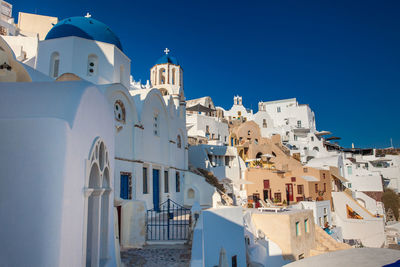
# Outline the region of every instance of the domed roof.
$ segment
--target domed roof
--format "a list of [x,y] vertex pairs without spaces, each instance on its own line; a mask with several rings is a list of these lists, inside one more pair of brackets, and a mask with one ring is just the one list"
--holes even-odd
[[179,64],[178,60],[174,57],[173,57],[168,54],[163,55],[161,58],[160,58],[157,60],[156,65],[158,64],[162,64],[169,63],[176,65],[180,65]]
[[92,40],[94,40],[112,44],[116,45],[122,52],[122,47],[121,43],[119,39],[115,34],[108,26],[101,22],[92,18],[88,17],[72,17],[60,21],[60,22],[53,26],[53,27],[48,33],[45,40],[54,39],[63,37],[74,36]]

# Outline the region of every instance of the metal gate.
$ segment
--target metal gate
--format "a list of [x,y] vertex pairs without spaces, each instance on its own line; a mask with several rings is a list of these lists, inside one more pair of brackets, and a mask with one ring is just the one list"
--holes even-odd
[[189,231],[190,219],[190,209],[184,208],[184,207],[169,199],[168,200],[160,204],[159,209],[152,209],[147,211],[146,226],[147,224],[147,240],[187,240]]

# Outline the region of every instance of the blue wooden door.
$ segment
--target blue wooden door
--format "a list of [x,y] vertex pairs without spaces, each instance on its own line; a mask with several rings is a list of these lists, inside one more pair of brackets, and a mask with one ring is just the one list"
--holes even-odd
[[129,184],[128,175],[121,175],[121,180],[120,193],[120,197],[123,199],[128,199],[129,196],[128,191]]
[[155,169],[153,169],[153,202],[155,212],[160,210],[159,203],[160,205],[159,180],[159,170]]

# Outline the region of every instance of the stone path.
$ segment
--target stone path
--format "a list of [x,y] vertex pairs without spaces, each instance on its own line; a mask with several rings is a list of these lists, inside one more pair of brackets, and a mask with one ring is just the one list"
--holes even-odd
[[185,245],[149,245],[151,246],[146,246],[142,249],[125,249],[121,250],[121,259],[123,266],[152,267],[188,267],[190,264],[190,259],[191,251],[189,246]]

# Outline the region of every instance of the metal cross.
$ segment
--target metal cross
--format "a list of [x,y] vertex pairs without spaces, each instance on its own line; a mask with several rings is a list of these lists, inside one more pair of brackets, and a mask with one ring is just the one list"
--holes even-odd
[[166,47],[164,51],[167,56],[170,51],[168,48],[167,48]]
[[84,16],[87,18],[91,18],[91,15],[88,11],[87,14]]

